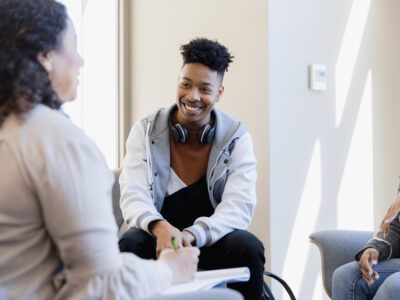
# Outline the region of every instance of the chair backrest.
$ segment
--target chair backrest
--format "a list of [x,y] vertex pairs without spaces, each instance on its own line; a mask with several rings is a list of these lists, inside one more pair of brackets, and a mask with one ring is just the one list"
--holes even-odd
[[124,222],[124,220],[122,214],[122,212],[120,206],[120,191],[119,180],[119,176],[121,172],[121,168],[113,171],[115,177],[115,181],[112,190],[112,199],[113,211],[119,230]]
[[339,230],[327,230],[313,233],[309,236],[311,242],[317,245],[321,253],[322,275],[323,284],[326,292],[331,299],[332,295],[332,279],[334,271],[340,266],[355,260],[354,256],[358,251],[362,249],[366,242],[373,236],[373,232],[361,231]]

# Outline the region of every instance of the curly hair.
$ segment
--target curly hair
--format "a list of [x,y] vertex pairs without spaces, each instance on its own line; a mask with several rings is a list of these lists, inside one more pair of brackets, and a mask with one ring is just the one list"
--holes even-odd
[[50,50],[56,50],[61,47],[63,34],[66,27],[67,15],[66,8],[61,4],[53,0],[0,0],[0,128],[9,114],[15,113],[18,117],[22,117],[38,104],[43,104],[56,110],[61,106],[61,102],[52,87],[49,75],[39,62],[37,58],[39,53],[47,54]]
[[192,40],[187,44],[183,45],[180,47],[183,58],[183,65],[190,63],[201,63],[207,66],[213,70],[218,72],[218,74],[222,80],[224,74],[228,69],[229,64],[233,61],[234,56],[229,53],[227,48],[216,41],[212,41],[208,39],[204,38],[197,38]]

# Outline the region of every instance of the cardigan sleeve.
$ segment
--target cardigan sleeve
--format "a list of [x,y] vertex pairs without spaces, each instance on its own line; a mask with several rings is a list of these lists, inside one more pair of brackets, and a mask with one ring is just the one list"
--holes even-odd
[[373,248],[377,250],[379,254],[378,260],[381,261],[392,258],[400,258],[400,224],[399,220],[400,214],[389,224],[389,232],[388,237],[384,238],[382,233],[379,237],[375,237],[368,241],[364,248],[355,255],[355,258],[358,262],[365,250],[369,248]]
[[119,252],[118,245],[117,228],[112,211],[111,193],[113,178],[102,155],[95,145],[77,128],[71,128],[72,124],[67,126],[61,131],[50,129],[54,134],[40,136],[36,145],[28,145],[26,159],[24,163],[34,187],[35,193],[41,207],[44,225],[57,249],[66,273],[66,282],[62,286],[56,299],[137,299],[152,296],[171,284],[172,276],[170,269],[164,262],[151,260],[143,260],[131,254]]

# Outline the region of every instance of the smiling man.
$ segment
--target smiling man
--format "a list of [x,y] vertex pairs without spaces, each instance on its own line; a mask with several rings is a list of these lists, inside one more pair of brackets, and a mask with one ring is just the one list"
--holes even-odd
[[251,274],[250,282],[230,284],[230,287],[239,291],[248,299],[260,299],[262,294],[263,274],[265,260],[263,244],[247,230],[252,218],[256,202],[255,184],[256,180],[256,160],[254,156],[251,137],[245,126],[214,107],[216,103],[220,101],[224,91],[223,80],[224,74],[233,58],[224,46],[215,41],[199,38],[181,47],[183,59],[183,65],[178,79],[176,103],[167,110],[161,109],[134,125],[128,138],[123,170],[120,177],[121,193],[121,207],[125,221],[131,228],[121,237],[120,244],[121,251],[134,253],[144,258],[156,258],[162,250],[172,247],[171,242],[172,236],[177,240],[179,247],[190,247],[195,246],[201,248],[199,267],[203,269],[214,269],[245,266],[249,267]]

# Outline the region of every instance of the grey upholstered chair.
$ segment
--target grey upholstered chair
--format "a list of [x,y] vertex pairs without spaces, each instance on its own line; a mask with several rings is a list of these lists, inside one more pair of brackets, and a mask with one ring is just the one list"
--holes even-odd
[[328,230],[326,231],[321,231],[313,233],[309,236],[311,242],[315,244],[319,249],[321,254],[322,274],[323,285],[328,296],[332,299],[332,280],[333,272],[340,266],[355,260],[354,257],[357,252],[362,249],[366,242],[373,236],[373,232],[361,231],[337,230]]
[[122,170],[118,169],[113,171],[115,179],[114,184],[112,190],[112,198],[113,212],[119,229],[123,225],[124,221],[120,207],[120,195],[119,176]]
[[[340,266],[355,260],[354,257],[357,252],[362,249],[366,242],[373,237],[374,232],[362,231],[336,230],[328,230],[326,231],[321,231],[313,233],[309,236],[311,242],[317,245],[321,254],[322,274],[322,278],[325,290],[329,297],[332,298],[332,277],[335,270]],[[400,195],[400,181],[397,190],[397,194]]]

